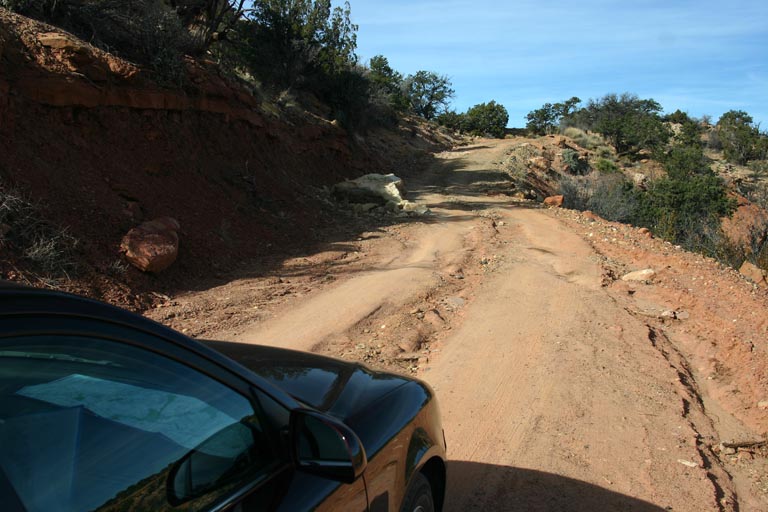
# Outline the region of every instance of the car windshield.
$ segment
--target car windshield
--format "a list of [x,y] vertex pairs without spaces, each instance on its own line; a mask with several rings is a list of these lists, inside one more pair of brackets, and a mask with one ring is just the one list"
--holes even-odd
[[204,439],[238,420],[193,397],[161,390],[156,390],[79,374],[73,374],[47,383],[23,387],[17,391],[17,395],[35,399],[62,407],[81,407],[98,416],[142,431],[162,434],[173,442],[186,448],[193,449]]

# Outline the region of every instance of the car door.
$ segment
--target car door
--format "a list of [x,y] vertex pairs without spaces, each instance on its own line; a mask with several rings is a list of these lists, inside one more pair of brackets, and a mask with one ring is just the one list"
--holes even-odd
[[0,337],[0,458],[0,501],[6,510],[47,511],[194,510],[302,510],[335,503],[336,509],[367,510],[363,478],[349,486],[298,473],[291,465],[286,444],[287,409],[247,381],[225,371],[199,355],[144,331],[84,318],[23,318],[24,328],[3,328]]

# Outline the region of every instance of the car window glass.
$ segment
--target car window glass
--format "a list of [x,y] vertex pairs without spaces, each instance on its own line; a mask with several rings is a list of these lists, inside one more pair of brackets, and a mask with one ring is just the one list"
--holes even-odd
[[146,510],[196,510],[205,508],[244,484],[259,480],[277,463],[262,416],[245,397],[217,381],[189,367],[152,352],[121,343],[91,338],[42,336],[0,340],[0,474],[8,485],[0,485],[0,489],[12,489],[28,511]]

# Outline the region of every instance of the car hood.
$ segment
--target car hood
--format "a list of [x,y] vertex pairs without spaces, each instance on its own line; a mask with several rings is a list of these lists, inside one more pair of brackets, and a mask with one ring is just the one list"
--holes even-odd
[[230,342],[204,341],[203,343],[237,362],[284,391],[301,403],[344,420],[353,417],[392,391],[410,382],[410,379],[392,374],[373,371],[361,365],[308,353],[271,347]]

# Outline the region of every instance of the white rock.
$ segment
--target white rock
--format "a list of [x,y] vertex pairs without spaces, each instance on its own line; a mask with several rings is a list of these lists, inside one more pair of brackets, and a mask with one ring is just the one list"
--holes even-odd
[[403,183],[401,179],[393,174],[381,175],[383,174],[368,174],[355,179],[346,181],[335,185],[334,190],[335,194],[343,197],[352,202],[360,202],[369,203],[372,198],[380,198],[381,202],[385,204],[392,202],[398,204],[403,201],[401,194]]
[[656,273],[653,269],[645,269],[629,273],[622,277],[622,281],[627,281],[640,282],[647,281],[655,277]]
[[415,215],[425,215],[431,212],[430,211],[429,208],[422,204],[413,203],[408,201],[403,201],[401,204],[402,210],[406,212],[411,213]]

